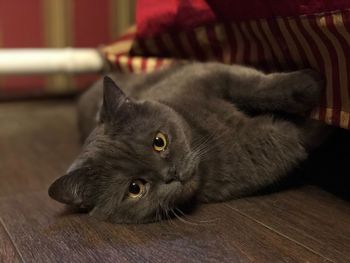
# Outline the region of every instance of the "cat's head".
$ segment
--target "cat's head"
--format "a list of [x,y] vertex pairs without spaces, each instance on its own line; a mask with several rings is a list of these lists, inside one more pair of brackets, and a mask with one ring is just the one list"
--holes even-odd
[[99,124],[86,141],[80,154],[66,174],[55,181],[49,189],[49,194],[53,199],[68,204],[89,209],[91,214],[104,219],[119,223],[134,223],[155,221],[172,209],[191,200],[199,187],[198,168],[198,161],[195,154],[191,150],[191,132],[183,118],[169,107],[163,104],[151,101],[134,101],[126,96],[109,77],[104,78],[104,95]]

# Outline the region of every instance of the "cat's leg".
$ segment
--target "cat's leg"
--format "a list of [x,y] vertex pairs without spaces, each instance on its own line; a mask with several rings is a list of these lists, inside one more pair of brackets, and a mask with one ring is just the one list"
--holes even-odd
[[319,103],[324,86],[323,80],[320,74],[310,69],[303,70],[284,73],[276,73],[266,74],[254,69],[236,65],[231,66],[215,63],[202,66],[206,69],[208,88],[215,92],[215,95],[222,96],[236,104],[241,109],[250,112],[262,113],[267,112],[280,112],[296,114],[303,114],[309,111]]
[[322,91],[323,91],[323,81],[320,75],[316,72],[312,70],[302,70],[286,73],[274,73],[261,76],[260,81],[254,87],[251,92],[237,91],[231,88],[231,93],[232,98],[240,107],[257,112],[282,112],[296,114],[304,114],[319,104]]

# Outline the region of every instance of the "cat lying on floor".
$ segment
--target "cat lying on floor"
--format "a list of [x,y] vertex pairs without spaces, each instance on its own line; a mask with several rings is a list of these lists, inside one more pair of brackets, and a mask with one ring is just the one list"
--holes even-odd
[[159,220],[172,211],[192,202],[220,202],[252,194],[286,177],[306,159],[311,150],[318,146],[325,136],[322,125],[316,122],[297,117],[305,114],[317,104],[322,90],[322,82],[320,76],[312,70],[267,74],[241,66],[231,66],[215,63],[195,63],[175,66],[152,74],[142,75],[113,74],[99,81],[80,99],[80,123],[84,139],[91,132],[85,142],[81,153],[64,176],[56,180],[49,189],[49,196],[58,201],[88,209],[93,216],[117,223],[141,223]]

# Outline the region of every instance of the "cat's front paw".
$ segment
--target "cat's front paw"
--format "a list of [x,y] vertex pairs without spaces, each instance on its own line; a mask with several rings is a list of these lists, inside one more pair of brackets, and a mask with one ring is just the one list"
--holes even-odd
[[286,88],[290,91],[289,100],[292,100],[291,103],[292,106],[291,111],[295,113],[304,113],[310,110],[319,104],[322,93],[324,89],[324,80],[321,74],[313,70],[307,69],[290,73],[288,82],[290,86]]
[[295,72],[296,76],[295,76],[297,84],[293,93],[293,97],[297,102],[302,104],[314,106],[318,104],[324,88],[324,80],[321,74],[316,71],[309,69],[299,71]]

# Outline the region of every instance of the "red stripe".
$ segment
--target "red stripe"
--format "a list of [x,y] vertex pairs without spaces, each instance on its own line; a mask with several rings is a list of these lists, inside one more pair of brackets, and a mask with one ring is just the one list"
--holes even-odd
[[300,56],[302,61],[299,61],[302,63],[303,67],[307,68],[311,67],[311,66],[307,59],[307,55],[306,55],[304,47],[303,48],[300,42],[299,42],[297,37],[291,28],[289,23],[286,20],[285,23],[284,23],[292,39],[296,46],[298,52]]
[[[346,10],[341,13],[343,21],[344,27],[345,25],[345,30],[350,33],[350,11],[348,10]],[[349,117],[348,128],[349,130],[350,128],[350,119]],[[350,58],[350,57],[347,57],[348,61]],[[350,70],[348,67],[348,71]],[[349,88],[350,90],[350,86],[349,84]]]
[[74,46],[79,47],[96,47],[103,44],[111,42],[111,38],[109,32],[110,23],[109,19],[110,15],[109,8],[109,0],[101,0],[97,1],[93,0],[76,0],[72,1],[73,5],[73,19],[74,41]]
[[40,0],[25,1],[17,0],[12,0],[10,1],[0,1],[1,5],[0,9],[2,44],[6,47],[18,48],[35,47],[44,47],[44,30],[42,20],[43,22],[42,1]]
[[243,45],[243,59],[242,64],[252,65],[252,62],[250,58],[251,49],[251,45],[250,41],[249,41],[241,28],[241,23],[234,23],[237,25],[237,29],[242,37]]
[[267,68],[266,62],[264,58],[263,47],[261,43],[253,31],[251,27],[250,23],[247,22],[246,25],[247,30],[251,36],[253,41],[255,42],[257,49],[257,58],[256,67],[263,70],[266,70]]
[[261,34],[264,39],[263,41],[267,44],[266,45],[269,49],[272,56],[273,57],[269,58],[271,63],[268,63],[273,65],[273,68],[270,68],[267,70],[271,71],[275,71],[280,69],[279,65],[278,67],[278,62],[277,57],[276,57],[272,48],[264,31],[260,22],[258,21],[256,22],[257,26]]
[[345,26],[345,28],[350,34],[350,10],[343,10],[345,11],[341,12],[342,17],[344,26]]
[[293,70],[297,68],[297,67],[293,59],[288,47],[286,40],[279,27],[276,19],[267,19],[267,23],[272,33],[276,40],[276,43],[279,47],[282,53],[283,57],[284,60],[287,66],[288,70]]
[[157,36],[159,37],[154,38],[154,42],[158,51],[157,57],[173,57],[176,55],[171,53],[164,43],[162,38],[160,37],[162,36]]
[[182,45],[181,41],[180,41],[178,33],[172,33],[174,34],[169,34],[170,37],[172,42],[173,42],[179,53],[181,58],[191,58],[192,56],[193,55],[187,56],[186,53],[187,53]]
[[216,35],[216,31],[215,33],[214,30],[215,25],[210,25],[206,27],[206,31],[211,49],[217,61],[223,61],[223,53],[222,49],[223,43],[220,43]]
[[[12,0],[10,1],[0,1],[1,6],[0,9],[0,27],[2,40],[2,44],[4,47],[13,48],[44,47],[44,30],[42,22],[43,21],[42,2],[41,0],[24,1],[18,0]],[[2,93],[10,93],[20,95],[41,94],[44,92],[45,78],[41,76],[7,76],[3,78],[2,85]]]
[[195,58],[201,61],[204,61],[205,59],[205,55],[201,47],[200,46],[196,37],[196,34],[194,30],[193,30],[185,32],[185,35],[187,38],[192,49],[192,50],[196,53],[191,55],[195,57]]
[[141,72],[146,72],[147,68],[147,59],[146,58],[142,58],[141,61]]
[[[72,28],[70,29],[74,34],[72,46],[77,47],[97,47],[110,42],[111,40],[109,28],[110,24],[109,17],[109,0],[103,0],[97,1],[91,0],[77,0],[71,1],[72,9]],[[96,74],[91,74],[87,75],[74,76],[74,84],[77,89],[83,89],[97,79]]]
[[232,29],[230,25],[231,24],[226,24],[224,28],[225,28],[226,33],[228,41],[228,43],[230,47],[231,51],[230,58],[230,63],[232,64],[236,62],[235,60],[237,52],[237,46],[235,36],[233,33]]
[[162,68],[161,67],[163,64],[163,60],[162,59],[158,59],[157,57],[156,61],[155,68],[156,69]]
[[[332,71],[332,87],[328,87],[328,88],[332,88],[333,96],[333,105],[332,124],[337,125],[339,125],[340,121],[340,113],[341,105],[340,92],[339,69],[339,63],[337,55],[335,51],[335,48],[327,37],[322,31],[317,24],[315,20],[315,16],[311,16],[310,23],[310,24],[314,30],[322,40],[322,43],[325,45],[330,56],[331,61],[331,65],[326,65],[327,67],[331,67]],[[328,25],[326,21],[327,27]]]
[[2,79],[2,86],[0,89],[1,93],[26,95],[35,94],[39,95],[45,92],[45,80],[43,77],[39,76],[6,76],[6,77]]
[[115,61],[114,62],[116,69],[116,70],[121,72],[122,70],[122,69],[120,65],[120,58],[121,54],[119,54],[115,56]]
[[[332,18],[331,15],[327,15],[326,18],[327,25],[330,31],[332,32],[339,42],[341,46],[343,53],[344,51],[345,57],[346,69],[348,81],[348,94],[350,94],[350,72],[349,74],[350,68],[350,48],[346,40],[343,35],[340,34],[337,30],[335,26]],[[350,98],[345,98],[348,100],[350,100]],[[339,91],[341,92],[340,88],[339,86]]]
[[128,55],[127,63],[127,67],[130,73],[133,73],[134,71],[133,67],[132,62],[133,57],[129,56]]
[[[300,18],[299,19],[295,19],[297,27],[304,37],[310,48],[312,53],[316,60],[319,69],[324,73],[326,72],[325,66],[326,68],[326,66],[321,55],[320,56],[321,53],[316,44],[315,41],[306,30],[302,24]],[[324,94],[321,99],[320,104],[320,108],[319,112],[320,120],[326,121],[325,120],[327,103],[327,99],[326,94]]]

